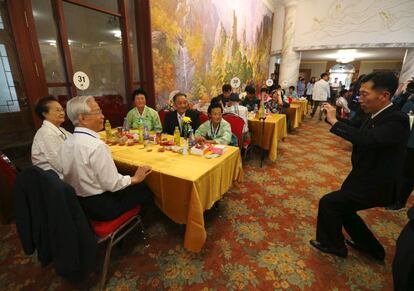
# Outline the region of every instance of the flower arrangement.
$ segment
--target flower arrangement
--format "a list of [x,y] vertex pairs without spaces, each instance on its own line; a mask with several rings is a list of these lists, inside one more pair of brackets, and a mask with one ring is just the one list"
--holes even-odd
[[182,125],[183,136],[184,138],[188,138],[189,132],[191,128],[191,123],[192,121],[190,117],[184,116],[182,119],[183,124]]

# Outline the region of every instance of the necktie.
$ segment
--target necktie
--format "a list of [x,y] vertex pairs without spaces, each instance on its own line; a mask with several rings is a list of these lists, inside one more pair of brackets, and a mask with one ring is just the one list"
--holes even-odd
[[372,124],[373,119],[370,115],[364,122],[360,128],[360,129],[364,129],[369,127],[370,124]]
[[182,120],[183,116],[179,114],[178,115],[178,119],[179,123],[180,133],[182,130]]

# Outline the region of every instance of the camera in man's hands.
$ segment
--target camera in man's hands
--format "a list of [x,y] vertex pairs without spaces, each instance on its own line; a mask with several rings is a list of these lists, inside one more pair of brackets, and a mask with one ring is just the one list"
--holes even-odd
[[410,94],[414,94],[414,78],[412,78],[407,85],[406,89],[405,91]]

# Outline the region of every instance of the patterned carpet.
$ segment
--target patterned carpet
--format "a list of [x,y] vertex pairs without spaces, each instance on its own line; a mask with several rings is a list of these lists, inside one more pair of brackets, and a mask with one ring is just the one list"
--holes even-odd
[[[338,188],[350,169],[350,144],[330,134],[326,124],[307,118],[299,129],[279,145],[279,155],[276,163],[267,162],[260,169],[258,158],[252,158],[245,163],[245,183],[227,193],[217,208],[206,212],[207,241],[201,253],[195,254],[182,249],[183,227],[176,225],[160,213],[156,213],[156,219],[146,223],[150,246],[145,249],[143,239],[139,235],[127,237],[122,247],[114,250],[106,288],[112,290],[312,290],[392,290],[391,264],[395,248],[395,241],[406,220],[405,211],[389,212],[382,209],[374,209],[360,212],[386,249],[386,264],[380,264],[350,249],[347,260],[320,253],[309,246],[308,240],[314,237],[318,200],[322,195]],[[0,226],[0,290],[46,290],[95,289],[99,278],[99,270],[79,285],[71,285],[58,277],[51,266],[42,268],[35,258],[25,256],[17,239],[14,226]],[[99,256],[100,260],[96,265],[102,264],[103,252],[101,248]]]

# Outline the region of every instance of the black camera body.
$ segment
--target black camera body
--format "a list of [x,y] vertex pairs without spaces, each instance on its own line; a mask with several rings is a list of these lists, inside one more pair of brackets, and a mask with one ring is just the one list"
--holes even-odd
[[414,94],[414,80],[411,80],[407,85],[406,89],[405,91],[410,94]]

